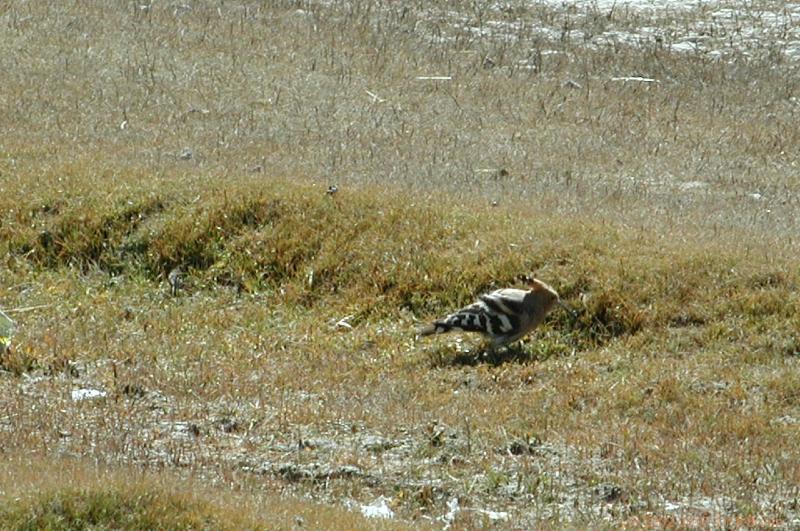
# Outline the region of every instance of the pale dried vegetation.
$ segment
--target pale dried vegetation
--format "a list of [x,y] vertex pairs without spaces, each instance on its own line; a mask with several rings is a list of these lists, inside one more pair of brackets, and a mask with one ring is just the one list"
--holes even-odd
[[[0,305],[18,324],[14,350],[0,357],[0,517],[7,527],[197,528],[338,528],[398,526],[511,527],[796,526],[799,522],[800,330],[797,253],[800,141],[798,83],[791,16],[768,45],[710,17],[707,9],[665,12],[470,2],[355,2],[6,2],[0,6],[0,253]],[[418,324],[472,300],[481,291],[518,283],[530,273],[555,286],[578,316],[555,311],[531,339],[513,351],[484,357],[468,339],[413,340]],[[678,53],[673,41],[680,28],[705,28],[700,52]],[[764,12],[789,13],[776,2],[749,2],[737,24],[765,20]],[[393,521],[362,519],[358,508],[367,505],[393,511]],[[655,27],[631,47],[613,34]],[[179,265],[185,284],[173,297],[166,276]]]

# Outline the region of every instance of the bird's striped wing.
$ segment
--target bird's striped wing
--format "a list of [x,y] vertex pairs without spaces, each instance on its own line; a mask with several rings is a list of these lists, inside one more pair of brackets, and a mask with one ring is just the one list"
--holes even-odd
[[486,312],[491,329],[488,333],[492,336],[495,341],[502,342],[507,338],[515,336],[519,333],[526,309],[524,303],[524,299],[528,292],[523,290],[507,288],[479,296],[480,302],[486,306]]
[[479,303],[474,303],[459,310],[433,323],[433,333],[440,333],[454,331],[483,332],[485,328],[485,320]]
[[454,330],[483,333],[494,340],[513,335],[519,330],[521,316],[524,309],[523,302],[526,292],[522,290],[510,289],[502,289],[491,293],[479,296],[479,301],[463,308],[441,320],[434,323],[434,333],[439,333]]
[[484,302],[492,312],[509,316],[521,316],[526,310],[524,303],[525,297],[529,292],[524,290],[509,288],[496,290],[490,293],[479,296],[480,301]]

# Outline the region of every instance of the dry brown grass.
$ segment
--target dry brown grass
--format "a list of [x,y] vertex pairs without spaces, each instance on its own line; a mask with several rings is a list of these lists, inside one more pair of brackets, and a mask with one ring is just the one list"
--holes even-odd
[[[590,48],[582,36],[644,25],[635,12],[560,11],[538,6],[501,10],[435,2],[406,8],[367,2],[327,5],[273,2],[123,5],[28,2],[0,6],[0,121],[7,132],[0,140],[0,303],[20,324],[13,351],[0,358],[0,446],[9,458],[0,488],[14,499],[7,521],[65,500],[97,499],[120,508],[143,492],[197,491],[177,500],[175,522],[238,516],[257,527],[266,518],[289,527],[297,513],[312,527],[364,527],[357,508],[382,496],[402,521],[462,526],[789,526],[797,524],[800,326],[796,253],[798,178],[797,65],[767,46],[722,56],[671,53],[664,41]],[[555,312],[536,336],[516,351],[489,359],[454,338],[416,343],[412,334],[420,322],[531,272],[549,281],[578,312],[577,319]],[[522,29],[504,40],[496,28],[523,19],[529,28],[561,26],[572,36],[553,40]],[[664,14],[655,22],[672,31],[711,16],[703,11]],[[187,270],[186,288],[171,298],[165,275],[176,265]],[[167,496],[139,513],[164,515],[173,507]],[[623,74],[658,78],[659,84],[612,81]],[[74,400],[78,389],[103,390],[105,398]],[[313,508],[296,497],[329,506],[311,525]],[[144,468],[130,488],[120,479]],[[419,80],[417,76],[450,75],[450,81]],[[18,456],[39,454],[33,465]]]

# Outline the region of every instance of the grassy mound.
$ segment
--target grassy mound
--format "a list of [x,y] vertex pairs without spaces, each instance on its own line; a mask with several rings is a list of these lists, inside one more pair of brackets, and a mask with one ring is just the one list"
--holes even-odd
[[497,287],[524,284],[525,275],[536,275],[557,286],[565,300],[579,310],[575,321],[565,314],[554,317],[579,349],[623,335],[717,322],[735,316],[750,327],[771,317],[793,319],[799,273],[787,263],[770,262],[766,257],[741,255],[724,249],[660,240],[656,235],[582,221],[530,217],[525,209],[499,209],[481,205],[465,206],[397,201],[397,194],[368,187],[345,190],[331,197],[321,187],[274,178],[267,189],[256,180],[229,180],[224,188],[205,190],[192,197],[156,193],[152,188],[113,197],[82,196],[80,201],[62,200],[57,209],[37,208],[36,202],[15,207],[30,214],[19,223],[5,226],[5,244],[12,255],[27,261],[34,270],[73,267],[159,282],[177,265],[186,270],[197,288],[209,291],[231,285],[241,292],[282,291],[285,301],[311,306],[322,303],[355,308],[361,316],[388,317],[404,309],[423,317],[469,302],[478,293]]
[[94,528],[129,529],[196,529],[200,528],[231,529],[241,528],[241,524],[223,520],[210,505],[188,497],[139,487],[116,490],[96,489],[68,489],[43,495],[34,500],[11,509],[7,508],[0,512],[0,521],[6,526],[17,529],[38,529],[71,530]]
[[230,492],[210,487],[200,478],[185,479],[169,472],[155,474],[136,469],[112,469],[94,466],[80,460],[63,459],[53,462],[40,459],[21,459],[11,456],[1,468],[5,475],[0,482],[0,526],[5,529],[30,530],[46,529],[56,531],[95,529],[149,530],[156,529],[184,530],[199,529],[231,530],[242,529],[287,529],[307,525],[313,528],[350,529],[354,527],[376,529],[399,529],[405,527],[385,522],[368,522],[355,513],[274,496]]

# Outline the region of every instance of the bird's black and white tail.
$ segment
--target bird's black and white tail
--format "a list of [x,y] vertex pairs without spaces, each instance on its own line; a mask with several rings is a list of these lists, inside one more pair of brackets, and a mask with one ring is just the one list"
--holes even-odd
[[424,336],[454,331],[477,332],[491,336],[499,336],[507,334],[516,329],[519,324],[517,315],[505,308],[501,309],[494,304],[489,304],[494,301],[481,300],[458,311],[419,330],[419,335]]

